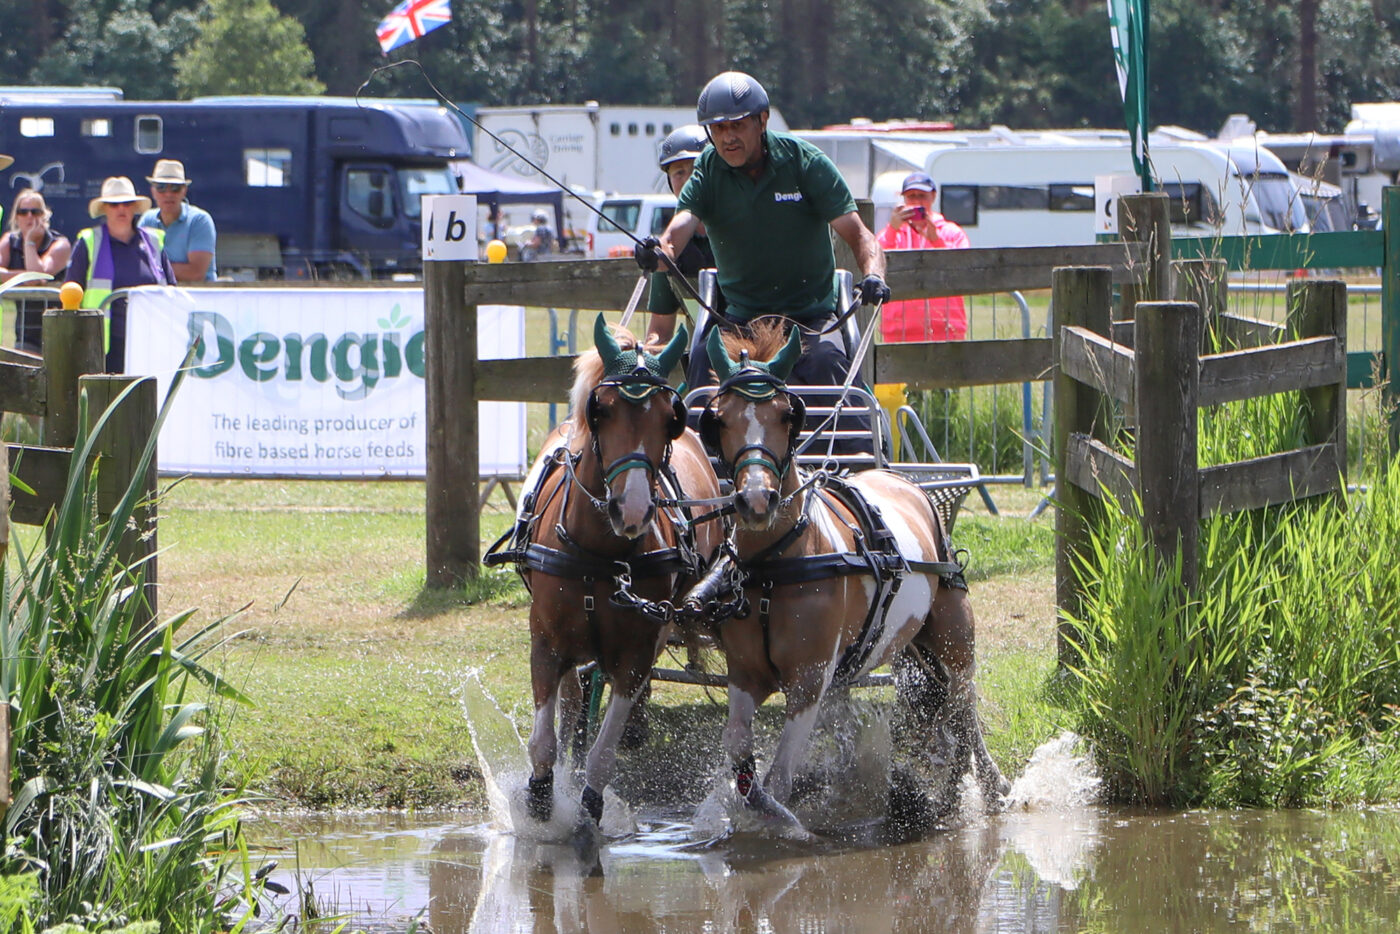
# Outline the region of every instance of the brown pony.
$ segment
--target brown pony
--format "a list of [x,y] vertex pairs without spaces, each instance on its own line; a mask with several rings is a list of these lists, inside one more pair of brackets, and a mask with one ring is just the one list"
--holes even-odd
[[576,360],[571,419],[550,435],[528,476],[509,549],[488,556],[490,565],[513,561],[532,594],[530,663],[535,715],[528,748],[532,769],[527,792],[528,811],[538,820],[549,821],[553,811],[553,774],[560,737],[555,724],[558,713],[566,738],[577,720],[578,687],[574,669],[594,661],[612,689],[607,712],[586,760],[583,805],[596,822],[602,817],[602,791],[615,774],[617,745],[629,715],[671,630],[670,602],[682,586],[690,584],[716,552],[724,537],[718,522],[693,523],[687,509],[657,502],[687,496],[706,499],[720,496],[717,478],[695,433],[686,428],[683,407],[665,380],[686,344],[684,326],[658,356],[639,347],[631,334],[620,330],[616,338],[600,314],[595,325],[595,348]]
[[[868,471],[846,478],[803,475],[792,461],[804,405],[783,383],[802,348],[796,328],[784,344],[781,325],[759,326],[747,335],[711,333],[707,348],[720,385],[701,420],[701,435],[732,473],[737,524],[732,543],[733,558],[744,575],[750,615],[726,621],[719,632],[728,667],[729,717],[723,736],[741,798],[760,812],[796,823],[786,806],[795,770],[803,760],[823,695],[834,685],[844,685],[885,663],[893,663],[901,693],[932,740],[936,762],[952,754],[952,791],[974,765],[987,802],[994,806],[1010,788],[985,747],[975,706],[974,618],[966,587],[938,515],[919,487],[893,471]],[[778,690],[786,696],[785,725],[763,783],[756,781],[752,721],[757,706]]]

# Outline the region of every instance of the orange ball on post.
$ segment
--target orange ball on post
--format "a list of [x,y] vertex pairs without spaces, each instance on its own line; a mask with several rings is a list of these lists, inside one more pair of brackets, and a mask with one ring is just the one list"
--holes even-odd
[[58,289],[63,310],[71,311],[76,310],[80,307],[84,294],[84,288],[76,282],[66,282]]

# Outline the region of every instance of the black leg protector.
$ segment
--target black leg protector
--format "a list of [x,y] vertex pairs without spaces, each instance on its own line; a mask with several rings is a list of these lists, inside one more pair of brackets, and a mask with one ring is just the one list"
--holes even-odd
[[747,801],[756,784],[755,777],[755,760],[750,756],[732,766],[736,782],[736,790],[740,797]]
[[542,823],[549,821],[552,815],[553,793],[553,775],[552,771],[542,778],[529,777],[527,788],[527,803],[529,816]]
[[602,794],[587,785],[582,792],[582,805],[595,824],[600,824],[604,805],[604,800]]

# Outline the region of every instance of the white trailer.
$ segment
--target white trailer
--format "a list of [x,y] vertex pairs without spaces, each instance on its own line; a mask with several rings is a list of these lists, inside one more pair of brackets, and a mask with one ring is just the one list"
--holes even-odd
[[[874,201],[876,231],[886,224],[907,172],[925,170],[939,186],[939,211],[965,229],[974,247],[1092,244],[1096,236],[1095,183],[1099,177],[1133,175],[1127,133],[1114,130],[1015,131],[999,126],[983,131],[908,132],[798,131],[833,158],[858,196]],[[1173,232],[1184,237],[1302,230],[1307,222],[1297,187],[1282,162],[1266,151],[1250,148],[1233,151],[1188,131],[1163,127],[1149,136],[1149,152],[1158,186],[1170,195]]]
[[[601,192],[664,193],[668,189],[657,162],[661,141],[676,127],[696,122],[694,107],[604,105],[591,101],[584,104],[478,108],[476,119],[486,128],[565,185]],[[493,170],[539,182],[547,182],[535,168],[485,133],[476,132],[474,161]],[[774,111],[769,119],[771,129],[787,129],[781,115]]]

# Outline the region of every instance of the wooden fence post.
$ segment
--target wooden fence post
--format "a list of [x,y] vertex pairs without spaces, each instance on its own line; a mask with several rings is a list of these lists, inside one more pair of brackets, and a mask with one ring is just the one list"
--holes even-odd
[[[1288,285],[1288,309],[1290,330],[1299,338],[1333,336],[1338,340],[1343,360],[1346,353],[1347,290],[1343,280],[1293,280]],[[1336,444],[1338,465],[1344,479],[1347,473],[1346,381],[1344,377],[1336,384],[1303,390],[1304,446],[1328,443]]]
[[[89,429],[129,384],[136,383],[135,388],[112,413],[94,448],[99,457],[98,492],[99,511],[106,515],[131,485],[146,443],[154,432],[158,409],[157,382],[155,378],[124,375],[85,375],[80,380],[81,390],[87,392],[89,401]],[[118,552],[121,561],[128,567],[141,563],[145,576],[145,596],[152,619],[158,612],[157,592],[157,460],[153,455],[140,479],[141,497],[132,514],[132,524],[121,539]]]
[[1142,519],[1149,539],[1164,566],[1169,566],[1178,546],[1182,555],[1182,582],[1188,593],[1194,590],[1197,582],[1200,499],[1197,426],[1200,362],[1200,311],[1194,303],[1170,302],[1139,302],[1135,315],[1135,362],[1138,423],[1135,461],[1143,512]]
[[1121,239],[1127,242],[1138,242],[1146,245],[1146,273],[1140,283],[1122,285],[1116,320],[1133,320],[1138,302],[1167,300],[1171,293],[1171,239],[1168,196],[1163,192],[1142,194],[1121,196],[1119,204],[1119,229]]
[[1389,413],[1389,450],[1392,457],[1400,453],[1400,384],[1400,187],[1388,186],[1382,192],[1381,219],[1384,240],[1382,278],[1382,337],[1386,392],[1385,404]]
[[45,310],[42,320],[44,367],[47,375],[47,413],[44,419],[42,435],[44,444],[53,447],[71,447],[77,434],[78,418],[79,378],[85,375],[103,373],[105,369],[103,345],[103,312],[95,309]]
[[426,427],[426,585],[437,588],[451,587],[477,575],[480,556],[479,416],[476,385],[478,342],[477,306],[465,304],[465,285],[476,264],[463,261],[434,261],[424,263]]
[[1198,305],[1203,323],[1201,330],[1202,345],[1200,349],[1202,353],[1210,352],[1209,344],[1211,335],[1217,333],[1220,327],[1220,314],[1228,310],[1228,266],[1224,259],[1187,259],[1172,261],[1172,287],[1171,300],[1179,302],[1190,302]]
[[1052,271],[1053,357],[1055,362],[1054,389],[1054,447],[1056,486],[1056,600],[1061,616],[1057,634],[1058,657],[1061,667],[1073,661],[1066,615],[1079,615],[1083,602],[1073,558],[1087,545],[1090,526],[1102,508],[1097,498],[1069,481],[1067,463],[1068,437],[1075,432],[1103,439],[1108,435],[1104,408],[1108,401],[1098,392],[1061,372],[1059,365],[1064,327],[1077,326],[1108,336],[1112,311],[1112,277],[1110,267],[1061,267]]

